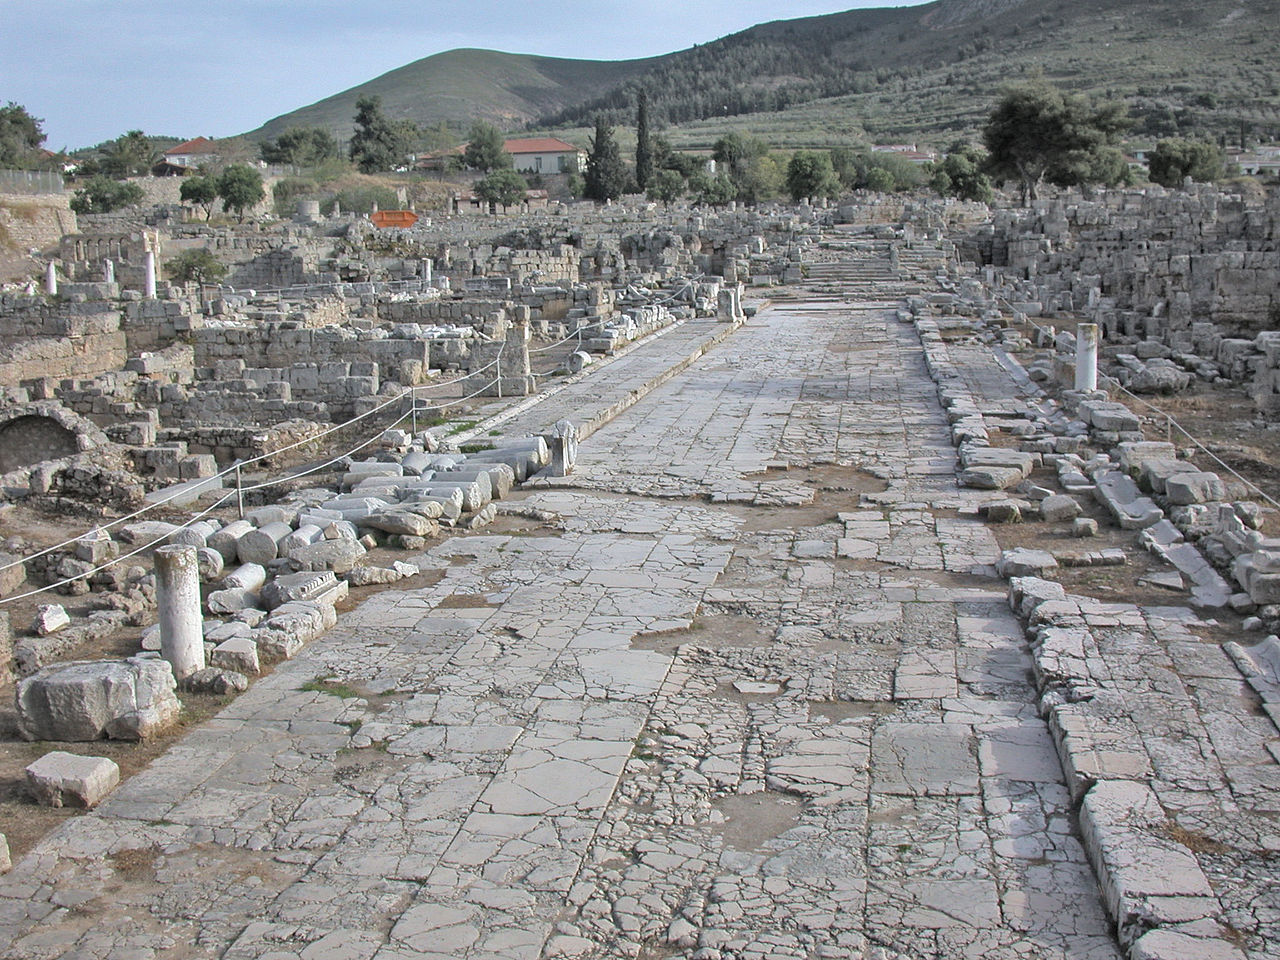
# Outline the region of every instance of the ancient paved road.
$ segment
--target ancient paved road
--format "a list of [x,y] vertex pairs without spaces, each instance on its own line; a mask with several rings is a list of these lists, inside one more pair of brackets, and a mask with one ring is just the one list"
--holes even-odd
[[[528,490],[502,532],[448,539],[422,558],[444,576],[431,588],[380,593],[89,815],[70,821],[0,882],[0,944],[5,958],[300,957],[306,960],[568,957],[830,958],[1118,957],[1072,818],[1056,755],[1034,705],[1029,658],[1000,581],[986,575],[997,550],[985,527],[964,517],[946,426],[914,332],[883,305],[793,305],[769,310],[589,440],[573,482]],[[328,692],[302,688],[322,676],[341,681]]]

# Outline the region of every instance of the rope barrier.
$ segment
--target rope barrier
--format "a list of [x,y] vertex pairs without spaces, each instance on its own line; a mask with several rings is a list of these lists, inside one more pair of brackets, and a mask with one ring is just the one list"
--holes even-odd
[[[79,580],[85,579],[120,563],[163,543],[172,536],[176,530],[167,532],[162,536],[152,540],[130,552],[114,558],[85,572],[12,597],[0,598],[0,606],[38,595]],[[235,491],[231,491],[199,513],[192,516],[185,522],[177,526],[177,530],[186,529],[228,501],[235,495]]]
[[[405,399],[406,393],[416,408],[418,390],[435,389],[467,381],[500,363],[504,344],[495,360],[465,375],[438,383],[418,385],[341,424],[335,425],[317,434],[247,460],[237,462],[204,479],[211,480],[224,478],[233,473],[239,474],[244,467],[321,440],[368,418]],[[236,490],[222,497],[210,507],[184,521],[176,529],[185,529],[228,501],[232,497],[309,475],[375,442],[383,434],[381,430],[350,451],[304,472],[248,486],[237,483]],[[153,542],[86,573],[14,597],[0,598],[1,605],[48,591],[86,577],[146,550],[160,541]],[[92,528],[105,531],[151,512],[183,496],[184,491],[178,491],[160,500],[149,503],[135,511]],[[86,532],[0,566],[0,572],[74,545],[91,531]],[[491,380],[474,393],[445,403],[428,405],[425,409],[446,409],[480,395],[499,381]],[[404,414],[393,423],[402,422],[408,414]]]
[[[1197,448],[1217,464],[1272,506],[1280,510],[1280,503],[1257,484],[1242,475],[1215,454],[1172,416],[1153,404],[1130,391],[1127,387],[1120,385],[1119,389],[1126,395],[1163,418],[1170,427],[1175,427]],[[1035,322],[1031,317],[1027,315],[1026,322],[1042,333],[1048,334],[1050,329]],[[1013,312],[1017,312],[1006,298],[996,295],[995,300]]]

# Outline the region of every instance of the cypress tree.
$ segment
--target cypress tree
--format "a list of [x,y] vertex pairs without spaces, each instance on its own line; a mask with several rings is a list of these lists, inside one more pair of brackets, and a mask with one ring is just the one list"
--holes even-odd
[[635,158],[636,182],[641,191],[645,190],[653,176],[653,153],[648,124],[647,93],[642,89],[638,95],[637,118],[636,124],[637,142]]
[[584,194],[587,198],[603,202],[621,197],[627,181],[627,172],[614,136],[613,129],[606,125],[602,116],[597,116],[594,135],[591,140],[586,172]]

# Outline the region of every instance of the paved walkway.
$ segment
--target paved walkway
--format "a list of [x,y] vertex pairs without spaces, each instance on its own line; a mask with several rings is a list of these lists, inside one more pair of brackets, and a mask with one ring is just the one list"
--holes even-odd
[[421,559],[443,575],[435,587],[378,594],[89,814],[66,823],[0,882],[0,949],[4,958],[302,958],[310,960],[579,957],[820,958],[1113,958],[1119,956],[1071,816],[1070,796],[1036,701],[1026,643],[990,567],[998,551],[986,527],[967,517],[972,495],[956,488],[949,434],[915,334],[887,304],[794,304],[768,310],[589,439],[576,477],[520,495],[526,529],[445,540]]

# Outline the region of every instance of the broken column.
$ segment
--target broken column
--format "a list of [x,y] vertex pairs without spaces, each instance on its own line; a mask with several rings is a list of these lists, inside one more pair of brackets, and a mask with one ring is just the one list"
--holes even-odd
[[1097,389],[1098,333],[1098,325],[1091,323],[1081,323],[1077,325],[1076,350],[1075,390],[1083,392],[1091,392]]
[[108,258],[103,261],[104,282],[110,284],[115,282],[115,264],[112,259]]
[[157,294],[156,285],[156,263],[155,252],[151,250],[147,250],[145,256],[145,289],[144,294],[147,299],[155,299]]
[[46,294],[53,296],[57,295],[58,291],[58,282],[55,262],[51,261],[46,266],[45,289]]
[[161,643],[161,656],[172,666],[174,677],[180,681],[191,674],[205,667],[198,559],[196,547],[184,546],[162,546],[155,551],[155,569]]

